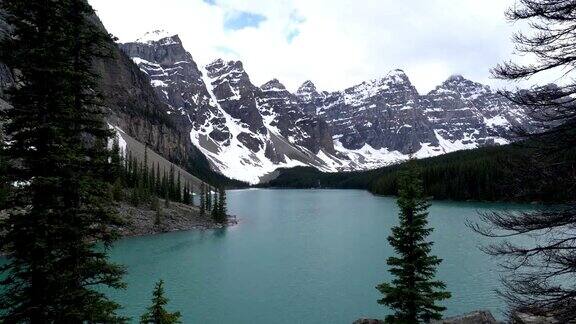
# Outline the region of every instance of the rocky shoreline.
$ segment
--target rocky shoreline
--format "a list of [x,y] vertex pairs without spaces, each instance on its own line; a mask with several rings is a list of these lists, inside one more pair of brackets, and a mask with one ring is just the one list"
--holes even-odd
[[[436,321],[431,321],[430,324],[503,324],[508,322],[496,320],[490,311],[484,310],[480,310],[465,314],[446,318]],[[555,324],[559,322],[550,317],[542,317],[528,316],[520,313],[516,313],[512,322],[512,323],[519,324]],[[352,324],[384,324],[384,320],[374,319],[359,319]]]
[[237,218],[233,216],[229,216],[228,222],[224,224],[216,223],[208,216],[201,217],[199,207],[172,202],[166,207],[162,199],[160,202],[160,224],[156,224],[157,212],[146,205],[135,207],[125,202],[117,203],[117,208],[119,215],[125,224],[117,228],[119,234],[123,237],[127,237],[151,235],[180,231],[192,230],[196,229],[200,230],[219,229],[238,224]]
[[[451,317],[436,321],[436,320],[430,322],[430,324],[496,324],[505,323],[496,320],[493,316],[490,311],[483,310],[477,311],[458,316]],[[359,319],[352,324],[382,324],[386,323],[382,320],[374,319]]]

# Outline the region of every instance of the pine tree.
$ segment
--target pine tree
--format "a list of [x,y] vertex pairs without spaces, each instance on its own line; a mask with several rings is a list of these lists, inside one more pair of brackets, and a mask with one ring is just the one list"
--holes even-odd
[[170,207],[170,198],[168,192],[169,191],[166,191],[164,199],[165,207],[168,208]]
[[125,163],[125,177],[127,186],[132,186],[132,163],[133,161],[132,156],[132,152],[128,150]]
[[168,207],[169,203],[169,189],[168,178],[165,170],[164,169],[161,185],[161,194],[163,198],[164,196],[166,207]]
[[145,188],[148,188],[149,181],[149,177],[148,170],[149,172],[148,165],[148,151],[147,144],[145,144],[144,154],[144,158],[141,169],[142,179],[143,183],[145,186]]
[[157,162],[156,167],[156,176],[155,191],[156,195],[161,195],[162,193],[162,181],[160,173],[160,169],[159,162]]
[[164,283],[161,279],[156,285],[153,292],[152,305],[147,308],[147,310],[141,317],[140,324],[172,324],[181,323],[180,319],[181,317],[180,312],[169,313],[164,307],[168,304],[168,300],[165,296],[164,287],[163,288]]
[[161,209],[159,199],[156,195],[153,195],[151,199],[151,209],[155,211],[155,220],[154,224],[157,226],[161,225]]
[[132,173],[131,178],[132,186],[135,187],[136,187],[140,179],[140,167],[137,158],[133,156],[132,159]]
[[101,293],[102,287],[121,288],[123,269],[107,260],[107,251],[116,236],[110,229],[110,225],[118,225],[117,218],[112,209],[110,185],[114,179],[110,163],[112,157],[107,147],[111,133],[103,119],[105,112],[98,97],[96,77],[92,71],[94,57],[106,54],[103,49],[110,38],[88,20],[95,13],[85,0],[36,1],[4,0],[0,5],[13,29],[13,37],[5,38],[1,45],[1,60],[16,71],[18,87],[10,90],[10,101],[14,108],[6,111],[5,130],[12,143],[5,153],[9,161],[8,180],[27,184],[18,187],[8,202],[8,217],[0,224],[2,233],[1,248],[7,255],[7,261],[2,267],[0,315],[4,323],[56,323],[117,322],[122,320],[115,313],[119,306]]
[[[212,219],[216,222],[219,222],[219,209],[217,195],[215,191],[213,200],[214,202],[211,211],[211,215]],[[212,196],[211,194],[210,196]]]
[[194,185],[192,184],[190,184],[190,191],[189,189],[190,195],[190,206],[195,206],[196,203],[194,201]]
[[398,256],[391,257],[386,261],[390,267],[390,271],[395,278],[391,283],[380,284],[377,288],[384,296],[377,303],[388,306],[395,310],[394,314],[386,317],[386,323],[412,323],[427,322],[441,319],[441,314],[445,307],[439,306],[435,302],[450,298],[451,294],[445,291],[445,283],[434,280],[436,269],[442,260],[430,254],[433,242],[426,242],[427,236],[432,232],[432,228],[427,228],[427,211],[429,204],[425,198],[419,173],[414,165],[410,170],[404,172],[399,180],[398,205],[400,209],[400,224],[392,229],[392,234],[388,239]]
[[130,202],[133,206],[137,207],[139,206],[141,201],[140,196],[139,190],[137,186],[136,186],[130,189]]
[[175,198],[177,202],[182,202],[182,192],[181,175],[179,171],[178,173],[176,185],[176,193]]
[[227,218],[226,194],[226,192],[223,187],[219,187],[219,193],[218,208],[219,206],[218,213],[218,218],[219,216],[218,222],[223,223],[225,223]]
[[183,203],[189,205],[191,204],[190,187],[188,182],[186,182],[183,193]]
[[206,190],[206,186],[203,182],[200,186],[200,216],[202,217],[206,216],[206,196],[205,192]]
[[152,164],[152,167],[150,169],[150,173],[148,186],[149,190],[152,195],[157,195],[156,190],[156,174],[154,166]]
[[205,198],[206,210],[209,211],[212,209],[212,189],[208,184],[206,187]]
[[124,198],[124,186],[123,186],[121,178],[117,178],[114,183],[112,187],[112,195],[114,200],[120,202],[118,201],[122,201]]
[[168,184],[169,186],[168,187],[169,193],[168,191],[168,196],[171,200],[176,201],[176,193],[175,174],[174,165],[171,164],[169,172]]
[[110,161],[111,161],[112,174],[114,178],[121,178],[123,173],[123,163],[124,165],[122,153],[119,145],[119,141],[117,137],[114,137],[113,142]]

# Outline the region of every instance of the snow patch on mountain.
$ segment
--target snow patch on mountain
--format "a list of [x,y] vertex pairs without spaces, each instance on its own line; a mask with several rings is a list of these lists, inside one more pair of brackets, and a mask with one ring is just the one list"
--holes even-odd
[[[206,84],[208,92],[211,98],[211,103],[224,115],[226,128],[230,130],[230,141],[221,142],[215,141],[208,136],[212,130],[212,124],[206,123],[200,131],[191,130],[190,137],[194,145],[199,148],[208,159],[215,170],[230,178],[241,180],[253,184],[258,183],[261,178],[273,172],[279,168],[288,168],[308,165],[299,160],[291,158],[286,155],[282,156],[283,162],[274,162],[265,154],[272,140],[272,136],[282,138],[277,128],[270,125],[275,116],[271,114],[265,118],[267,129],[265,134],[253,134],[247,125],[239,119],[234,118],[223,109],[220,102],[237,99],[239,95],[231,85],[231,90],[234,95],[225,99],[218,99],[214,92],[214,87],[227,82],[226,77],[240,71],[232,71],[216,78],[210,78],[208,71],[204,68],[202,72],[204,84]],[[255,151],[247,147],[239,138],[243,134],[252,134],[265,145]]]
[[149,32],[145,33],[144,35],[136,40],[137,43],[143,43],[150,44],[162,41],[161,45],[166,45],[175,44],[179,43],[172,39],[175,35],[170,33],[165,30],[159,29],[160,30],[156,30]]
[[381,78],[361,83],[341,91],[331,92],[319,91],[311,81],[305,81],[296,93],[291,93],[279,80],[274,79],[258,87],[252,84],[240,61],[216,60],[200,69],[183,47],[178,36],[162,31],[153,31],[133,43],[119,44],[123,49],[150,79],[150,84],[170,108],[166,113],[179,121],[190,135],[190,140],[206,157],[214,170],[228,177],[255,184],[277,169],[298,166],[311,166],[326,172],[366,170],[398,163],[411,157],[422,158],[489,145],[499,145],[511,142],[510,127],[527,124],[526,112],[487,86],[470,81],[459,75],[452,76],[428,94],[420,95],[403,70],[393,70]]

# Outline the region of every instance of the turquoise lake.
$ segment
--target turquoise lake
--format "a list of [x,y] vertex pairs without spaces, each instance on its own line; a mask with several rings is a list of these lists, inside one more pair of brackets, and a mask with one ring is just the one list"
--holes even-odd
[[[375,285],[390,280],[385,259],[393,253],[386,239],[398,219],[395,198],[374,196],[368,192],[353,190],[240,190],[228,192],[229,211],[240,219],[239,225],[224,230],[194,231],[125,239],[118,242],[111,252],[112,259],[127,266],[127,290],[111,292],[111,296],[125,307],[123,314],[132,317],[135,323],[148,304],[154,283],[162,277],[170,301],[169,309],[181,311],[184,323],[348,323],[362,317],[383,318],[389,311],[375,302],[380,297]],[[465,221],[478,219],[478,212],[515,208],[519,206],[502,204],[434,202],[430,210],[429,223],[435,229],[430,238],[435,243],[433,252],[444,260],[439,268],[438,277],[446,283],[453,296],[445,305],[448,309],[445,315],[454,315],[480,309],[489,309],[498,317],[504,305],[494,291],[500,285],[497,261],[482,253],[477,247],[490,242],[471,231]]]

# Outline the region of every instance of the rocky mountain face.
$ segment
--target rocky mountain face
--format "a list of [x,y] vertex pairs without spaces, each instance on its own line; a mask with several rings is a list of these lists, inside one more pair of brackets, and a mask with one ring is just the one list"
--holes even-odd
[[303,109],[299,104],[298,97],[289,92],[276,78],[261,86],[258,91],[258,106],[268,128],[273,130],[297,145],[306,148],[316,154],[322,150],[329,154],[335,154],[331,131],[327,123],[322,118],[312,117],[313,115],[305,113]]
[[[212,172],[208,161],[198,148],[191,143],[188,136],[191,123],[173,114],[169,114],[170,108],[157,94],[149,78],[112,40],[108,45],[111,57],[94,60],[94,67],[99,76],[99,91],[103,94],[104,104],[110,111],[107,123],[158,153],[168,160],[189,170],[194,169],[194,174],[212,182],[225,181],[224,177]],[[104,28],[95,16],[94,23],[100,28]]]
[[329,126],[319,117],[304,113],[299,106],[297,97],[289,92],[277,81],[271,81],[259,88],[252,83],[241,62],[217,60],[200,69],[191,56],[184,48],[178,36],[168,35],[161,31],[155,31],[134,42],[120,44],[120,47],[147,76],[157,96],[167,107],[166,114],[178,121],[187,132],[190,142],[208,158],[213,169],[229,177],[255,183],[263,176],[272,172],[277,168],[299,165],[310,165],[331,171],[317,154],[321,151],[335,154]]
[[[160,99],[150,81],[150,79],[111,39],[105,46],[109,56],[105,58],[99,58],[94,60],[94,70],[99,76],[98,89],[103,96],[103,104],[109,111],[107,121],[109,125],[118,129],[119,133],[124,133],[139,142],[148,146],[148,148],[158,153],[171,162],[181,166],[188,170],[194,170],[194,174],[213,183],[229,182],[224,176],[213,171],[208,161],[199,149],[190,142],[189,133],[190,123],[167,113],[171,108]],[[3,91],[14,84],[12,69],[0,62],[0,109],[9,108],[10,97]],[[0,11],[0,37],[4,37],[10,33],[10,28],[5,22]],[[89,17],[96,28],[105,29],[97,16]]]
[[342,147],[352,150],[362,149],[366,144],[375,149],[386,148],[390,151],[398,151],[406,153],[420,143],[434,140],[427,131],[430,127],[418,106],[419,100],[419,94],[402,70],[395,70],[382,79],[362,83],[339,92],[318,94],[314,92],[305,91],[314,89],[309,80],[298,91],[300,100],[319,116],[323,117],[333,129],[334,139],[338,140]]
[[155,31],[134,42],[119,46],[147,76],[157,96],[167,107],[165,113],[177,122],[182,133],[189,132],[190,142],[206,156],[212,169],[229,177],[255,183],[278,168],[307,165],[326,171],[358,170],[378,167],[404,160],[411,155],[419,158],[488,145],[506,144],[513,140],[510,129],[514,126],[531,124],[526,112],[487,86],[456,76],[451,77],[428,94],[419,94],[403,70],[394,70],[382,78],[361,83],[344,90],[333,92],[319,91],[311,81],[306,81],[295,93],[291,93],[281,82],[275,79],[260,86],[253,85],[241,61],[225,61],[220,59],[200,68],[177,36]]
[[[100,88],[110,112],[110,124],[175,163],[208,180],[223,180],[222,175],[234,179],[255,183],[272,174],[279,167],[312,166],[324,171],[358,170],[379,167],[407,159],[411,153],[414,157],[427,157],[457,150],[507,143],[513,140],[510,127],[532,124],[526,112],[486,86],[458,76],[451,77],[428,94],[419,94],[403,71],[395,70],[380,79],[364,82],[341,91],[330,92],[318,90],[311,81],[307,81],[293,94],[276,78],[260,86],[254,85],[240,61],[217,60],[205,66],[199,66],[185,49],[178,36],[155,31],[133,42],[122,44],[108,43],[112,57],[95,60],[94,67],[101,77]],[[0,98],[6,99],[1,90],[14,83],[11,70],[0,63]],[[0,18],[0,31],[3,35],[10,31]],[[97,17],[93,17],[96,28],[104,28]],[[1,108],[10,107],[6,101],[0,100]]]
[[453,76],[429,93],[424,95],[419,94],[403,71],[395,69],[382,79],[365,82],[342,91],[330,93],[319,93],[310,81],[305,82],[297,92],[301,104],[310,113],[323,117],[333,129],[333,134],[338,146],[344,151],[357,151],[367,147],[379,151],[398,152],[404,155],[411,153],[418,157],[428,156],[466,148],[506,143],[511,140],[510,128],[516,125],[530,123],[525,111],[488,87],[468,80],[460,76]]

